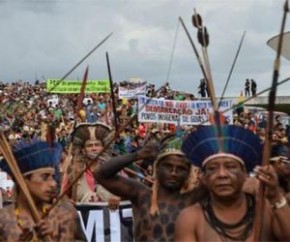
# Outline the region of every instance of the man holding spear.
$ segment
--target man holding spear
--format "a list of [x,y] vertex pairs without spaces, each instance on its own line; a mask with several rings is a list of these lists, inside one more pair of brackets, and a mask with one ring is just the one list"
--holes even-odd
[[16,195],[14,203],[0,210],[0,241],[36,241],[40,240],[51,241],[75,241],[76,235],[80,236],[82,234],[78,215],[76,209],[68,202],[62,201],[49,212],[45,219],[40,218],[46,214],[57,194],[57,183],[55,179],[55,173],[59,163],[62,148],[60,144],[46,142],[36,139],[29,141],[21,141],[14,146],[13,153],[13,157],[5,137],[1,134],[0,144],[1,150],[5,158],[0,162],[1,168],[13,177],[17,184],[15,189]]
[[84,172],[84,173],[77,183],[73,188],[71,192],[71,196],[75,202],[95,202],[102,201],[107,202],[119,200],[119,198],[115,196],[102,187],[100,184],[96,184],[95,180],[92,173],[91,169],[86,169],[88,164],[93,160],[96,167],[100,165],[111,158],[111,150],[107,149],[96,161],[96,158],[98,155],[108,143],[114,134],[114,131],[108,126],[102,123],[84,123],[77,126],[74,130],[72,134],[73,156],[73,166],[70,167],[74,169],[68,169],[68,175],[69,173],[68,181],[63,181],[64,185],[64,190],[70,183],[79,173]]
[[256,205],[256,197],[243,191],[243,185],[248,176],[247,174],[254,169],[256,176],[265,187],[265,196],[264,219],[262,223],[262,231],[261,241],[290,241],[290,235],[289,228],[290,208],[286,199],[280,191],[277,175],[272,165],[264,166],[260,166],[262,159],[262,147],[259,137],[244,128],[232,125],[221,126],[222,136],[218,137],[216,126],[211,126],[203,127],[194,132],[184,141],[182,149],[186,153],[193,164],[201,167],[204,173],[202,181],[209,191],[209,195],[197,204],[189,207],[182,211],[177,219],[176,226],[175,241],[255,241],[254,236],[255,231],[254,226],[257,218]]

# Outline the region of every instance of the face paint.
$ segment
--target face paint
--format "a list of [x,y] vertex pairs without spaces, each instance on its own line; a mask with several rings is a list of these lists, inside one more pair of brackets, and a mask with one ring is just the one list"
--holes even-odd
[[207,164],[204,170],[206,175],[212,175],[217,173],[220,172],[221,169],[223,169],[223,172],[231,174],[237,174],[241,172],[241,167],[240,163],[234,161],[230,161],[222,164],[215,162]]
[[246,176],[245,170],[241,163],[231,158],[227,157],[220,157],[212,160],[208,162],[204,168],[205,173],[203,179],[204,183],[211,192],[217,196],[224,196],[222,197],[230,196],[239,192],[240,192],[243,186]]
[[165,157],[161,160],[160,160],[158,165],[157,168],[157,174],[160,185],[167,189],[173,190],[175,191],[179,191],[184,184],[184,183],[188,178],[190,169],[190,165],[184,160],[184,157],[182,157],[175,155],[170,155],[166,157]]

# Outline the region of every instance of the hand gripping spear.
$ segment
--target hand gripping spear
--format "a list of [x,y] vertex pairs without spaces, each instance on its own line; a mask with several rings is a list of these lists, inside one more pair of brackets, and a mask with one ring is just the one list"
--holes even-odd
[[[283,34],[285,26],[287,14],[289,10],[288,0],[286,0],[284,7],[284,12],[281,26],[279,39],[277,53],[276,58],[274,62],[274,66],[272,82],[272,86],[269,94],[268,105],[268,120],[265,140],[263,154],[263,165],[267,165],[270,157],[271,147],[272,134],[274,113],[275,105],[276,92],[279,74],[280,64],[280,60],[281,52],[283,44]],[[263,217],[265,199],[264,198],[264,185],[260,184],[256,204],[257,211],[256,212],[256,219],[254,229],[254,241],[261,241],[261,232]]]

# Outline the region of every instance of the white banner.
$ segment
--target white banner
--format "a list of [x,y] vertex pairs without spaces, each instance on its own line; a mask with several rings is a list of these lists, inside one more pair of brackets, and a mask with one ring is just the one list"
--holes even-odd
[[145,95],[146,93],[146,82],[145,84],[138,86],[137,86],[134,88],[128,88],[120,86],[119,87],[119,97],[120,99],[125,98],[130,99],[139,97],[137,96],[140,95]]
[[[145,96],[139,96],[138,103],[138,109],[140,110],[138,113],[138,121],[141,122],[168,123],[179,125],[209,125],[209,114],[213,113],[211,102],[206,100],[188,101],[180,101],[160,99],[155,98],[151,99]],[[233,100],[223,100],[220,106],[220,111],[223,112],[223,111],[231,108],[233,104]],[[224,113],[223,114],[229,124],[233,124],[233,111],[231,110]],[[139,109],[143,106],[142,110]]]
[[80,222],[87,242],[103,242],[107,241],[118,242],[126,241],[127,242],[133,242],[133,223],[131,203],[127,201],[121,202],[118,210],[114,211],[110,211],[108,208],[108,203],[102,202],[95,203],[77,204],[76,206],[80,218]]

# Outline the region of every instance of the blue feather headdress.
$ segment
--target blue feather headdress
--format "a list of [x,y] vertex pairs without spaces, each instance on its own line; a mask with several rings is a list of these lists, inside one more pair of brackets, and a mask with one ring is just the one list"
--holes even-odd
[[[50,143],[37,139],[30,140],[32,141],[22,140],[20,141],[13,146],[12,151],[20,170],[23,175],[27,175],[36,171],[40,169],[47,168],[57,168],[58,165],[61,158],[62,146],[58,143]],[[5,159],[2,159],[0,163],[0,168],[7,173],[12,176],[12,173]]]
[[[217,156],[223,157],[228,156],[240,161],[245,167],[248,172],[252,171],[255,166],[261,164],[262,160],[262,149],[263,147],[261,141],[258,136],[251,131],[235,125],[227,125],[219,127],[213,126],[205,126],[190,134],[184,141],[182,147],[183,152],[185,153],[192,164],[202,168],[208,161]],[[220,135],[217,135],[219,131]]]

